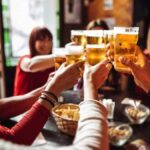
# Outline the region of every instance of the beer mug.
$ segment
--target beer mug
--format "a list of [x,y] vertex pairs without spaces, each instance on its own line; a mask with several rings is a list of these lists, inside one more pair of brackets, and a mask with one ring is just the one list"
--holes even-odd
[[85,59],[84,54],[84,49],[82,45],[77,45],[73,43],[68,43],[70,44],[66,44],[65,48],[65,52],[66,60],[67,64],[72,64]]
[[55,70],[57,70],[61,65],[63,63],[66,61],[65,54],[65,48],[55,48],[53,52],[54,59],[55,63]]
[[89,44],[99,44],[104,43],[104,36],[103,32],[104,34],[103,30],[88,30],[84,31],[85,33],[86,39],[86,43]]
[[105,55],[105,44],[103,43],[99,44],[87,44],[86,47],[86,60],[90,65],[94,65],[98,63],[106,58]]
[[136,63],[137,61],[136,54],[135,56],[136,52],[135,45],[137,44],[138,38],[138,34],[139,28],[137,27],[114,27],[114,41],[115,39],[114,44],[115,47],[114,52],[114,66],[115,70],[126,73],[128,73],[130,72],[130,68],[129,68],[121,63],[119,60],[120,57],[126,57],[130,59],[132,61]]
[[71,41],[76,44],[79,45],[81,45],[85,47],[86,43],[86,38],[84,32],[84,30],[71,30]]

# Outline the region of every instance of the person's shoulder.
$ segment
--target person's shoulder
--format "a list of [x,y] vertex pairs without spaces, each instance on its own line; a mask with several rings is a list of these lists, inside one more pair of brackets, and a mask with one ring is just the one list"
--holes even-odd
[[31,58],[31,56],[29,55],[24,55],[20,57],[19,60],[20,61],[21,61],[26,58]]

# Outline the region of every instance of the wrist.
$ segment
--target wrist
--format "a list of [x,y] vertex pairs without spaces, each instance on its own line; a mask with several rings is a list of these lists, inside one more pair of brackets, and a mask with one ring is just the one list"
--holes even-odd
[[58,86],[58,82],[55,81],[57,80],[53,78],[47,86],[46,85],[45,91],[49,91],[53,93],[58,97],[60,95],[61,91]]
[[84,87],[84,98],[85,100],[96,99],[98,100],[98,95],[97,90],[94,85],[90,82],[85,82]]
[[43,106],[50,112],[51,112],[51,110],[53,107],[49,102],[44,100],[40,98],[39,97],[38,103],[39,103]]

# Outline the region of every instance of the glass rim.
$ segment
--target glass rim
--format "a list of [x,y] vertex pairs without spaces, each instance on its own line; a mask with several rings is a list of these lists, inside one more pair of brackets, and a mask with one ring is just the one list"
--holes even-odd
[[102,37],[104,34],[103,30],[85,30],[85,32],[84,32],[86,37]]
[[100,44],[88,44],[87,43],[86,48],[105,48],[106,46],[106,44],[102,43]]
[[104,35],[113,35],[114,34],[114,30],[104,30]]
[[71,30],[71,34],[72,36],[75,35],[84,35],[84,31],[86,30]]
[[117,34],[138,34],[139,32],[139,27],[114,27],[114,32],[115,36]]

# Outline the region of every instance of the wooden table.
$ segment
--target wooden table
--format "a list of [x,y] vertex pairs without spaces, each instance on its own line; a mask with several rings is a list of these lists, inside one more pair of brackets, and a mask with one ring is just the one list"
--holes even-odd
[[[48,143],[49,144],[54,146],[63,146],[72,144],[73,138],[74,137],[61,133],[58,129],[53,118],[51,116],[48,121],[46,123],[42,132]],[[129,123],[129,121],[127,117],[125,116],[124,112],[124,108],[125,106],[120,103],[123,98],[128,97],[133,97],[133,93],[132,95],[124,93],[112,93],[106,94],[105,97],[107,98],[111,98],[115,101],[116,101],[115,113],[114,114],[114,121],[120,122]],[[133,125],[131,126],[133,130],[133,134],[130,139],[129,142],[139,138],[145,140],[147,140],[150,144],[150,117],[148,117],[148,118],[145,123],[144,123],[141,125]],[[76,103],[80,103],[81,99],[78,93],[78,92],[71,91],[67,91],[61,94],[64,98],[64,103],[69,103],[67,102]],[[148,106],[150,106],[150,99],[149,97],[145,97],[143,98],[142,99],[144,104]],[[110,145],[110,150],[123,150],[123,146],[119,147],[117,147]]]

